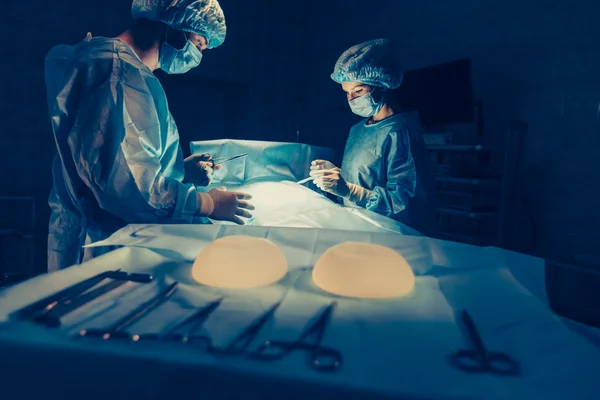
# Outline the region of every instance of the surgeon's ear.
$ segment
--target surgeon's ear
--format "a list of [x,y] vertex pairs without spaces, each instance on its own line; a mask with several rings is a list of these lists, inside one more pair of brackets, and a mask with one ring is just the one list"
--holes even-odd
[[168,26],[167,29],[167,39],[168,43],[176,49],[180,50],[184,48],[186,44],[187,39],[183,31],[179,31],[172,28]]
[[373,89],[371,91],[371,96],[375,102],[378,102],[385,98],[386,93],[386,89],[381,87],[373,87]]

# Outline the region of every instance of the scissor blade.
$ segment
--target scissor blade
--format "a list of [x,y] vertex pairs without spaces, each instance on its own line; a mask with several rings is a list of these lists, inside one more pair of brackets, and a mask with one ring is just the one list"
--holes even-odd
[[249,154],[246,153],[228,157],[224,157],[213,159],[213,162],[217,164],[221,164],[226,162],[240,158],[245,157]]
[[464,309],[461,314],[468,335],[474,350],[481,355],[487,354],[487,350],[480,335],[478,330],[469,313]]
[[170,298],[175,292],[179,282],[175,282],[170,285],[163,291],[148,301],[137,308],[132,312],[115,323],[112,327],[108,329],[108,333],[114,334],[113,333],[122,331],[135,323],[151,312]]
[[219,307],[222,302],[223,298],[221,298],[216,300],[209,303],[176,325],[171,329],[164,333],[159,336],[159,340],[168,338],[173,334],[183,328],[191,324],[192,325],[187,334],[193,334],[193,331],[200,327],[209,316]]
[[211,347],[208,349],[214,353],[225,354],[237,354],[245,352],[250,344],[252,343],[264,325],[272,316],[280,305],[282,302],[278,302],[272,306],[264,313],[256,319],[242,332],[227,345],[224,349]]
[[306,332],[308,334],[312,333],[315,337],[318,343],[320,343],[324,337],[327,326],[330,321],[332,315],[335,307],[337,306],[337,302],[334,301],[324,308],[322,310],[314,322],[310,325]]

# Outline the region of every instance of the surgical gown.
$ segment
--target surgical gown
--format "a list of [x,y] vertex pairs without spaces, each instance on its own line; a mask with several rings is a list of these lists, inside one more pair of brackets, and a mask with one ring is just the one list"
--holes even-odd
[[[363,120],[351,128],[343,156],[342,175],[348,182],[362,186],[372,192],[364,204],[357,205],[403,223],[423,234],[431,234],[435,230],[434,183],[430,157],[423,140],[417,113],[403,113],[394,115],[382,121],[369,125]],[[343,200],[346,206],[357,206],[347,200]]]
[[52,168],[54,183],[49,200],[51,211],[48,244],[48,270],[52,271],[80,263],[84,256],[82,248],[86,240],[96,241],[103,239],[128,223],[193,223],[197,208],[196,189],[194,185],[182,183],[184,176],[184,166],[177,128],[169,111],[165,93],[159,81],[148,67],[144,65],[130,47],[120,40],[105,38],[89,38],[74,46],[60,45],[51,50],[46,59],[46,77],[49,111],[58,153]]

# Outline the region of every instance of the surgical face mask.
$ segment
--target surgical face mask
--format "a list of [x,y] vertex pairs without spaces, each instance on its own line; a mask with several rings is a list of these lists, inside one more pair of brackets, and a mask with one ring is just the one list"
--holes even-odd
[[166,41],[163,42],[159,54],[159,67],[169,74],[183,74],[200,65],[202,58],[202,52],[189,40],[187,40],[185,46],[180,50],[175,48]]
[[349,101],[350,107],[353,113],[362,117],[367,118],[371,117],[378,113],[381,109],[384,103],[383,95],[378,103],[373,99],[372,92],[370,92],[362,96]]

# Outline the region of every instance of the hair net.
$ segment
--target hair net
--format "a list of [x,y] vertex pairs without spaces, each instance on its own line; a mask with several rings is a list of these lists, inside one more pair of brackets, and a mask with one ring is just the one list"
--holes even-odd
[[214,48],[219,46],[224,42],[226,34],[226,25],[223,12],[217,0],[133,0],[132,9],[132,14],[135,20],[143,18],[153,21],[162,22],[174,29],[199,34],[205,36],[208,41],[208,48]]
[[402,81],[403,75],[394,53],[391,47],[389,39],[375,39],[354,46],[347,50],[341,55],[336,63],[331,77],[334,81],[339,83],[346,82],[361,82],[365,84],[392,89],[399,87]]

